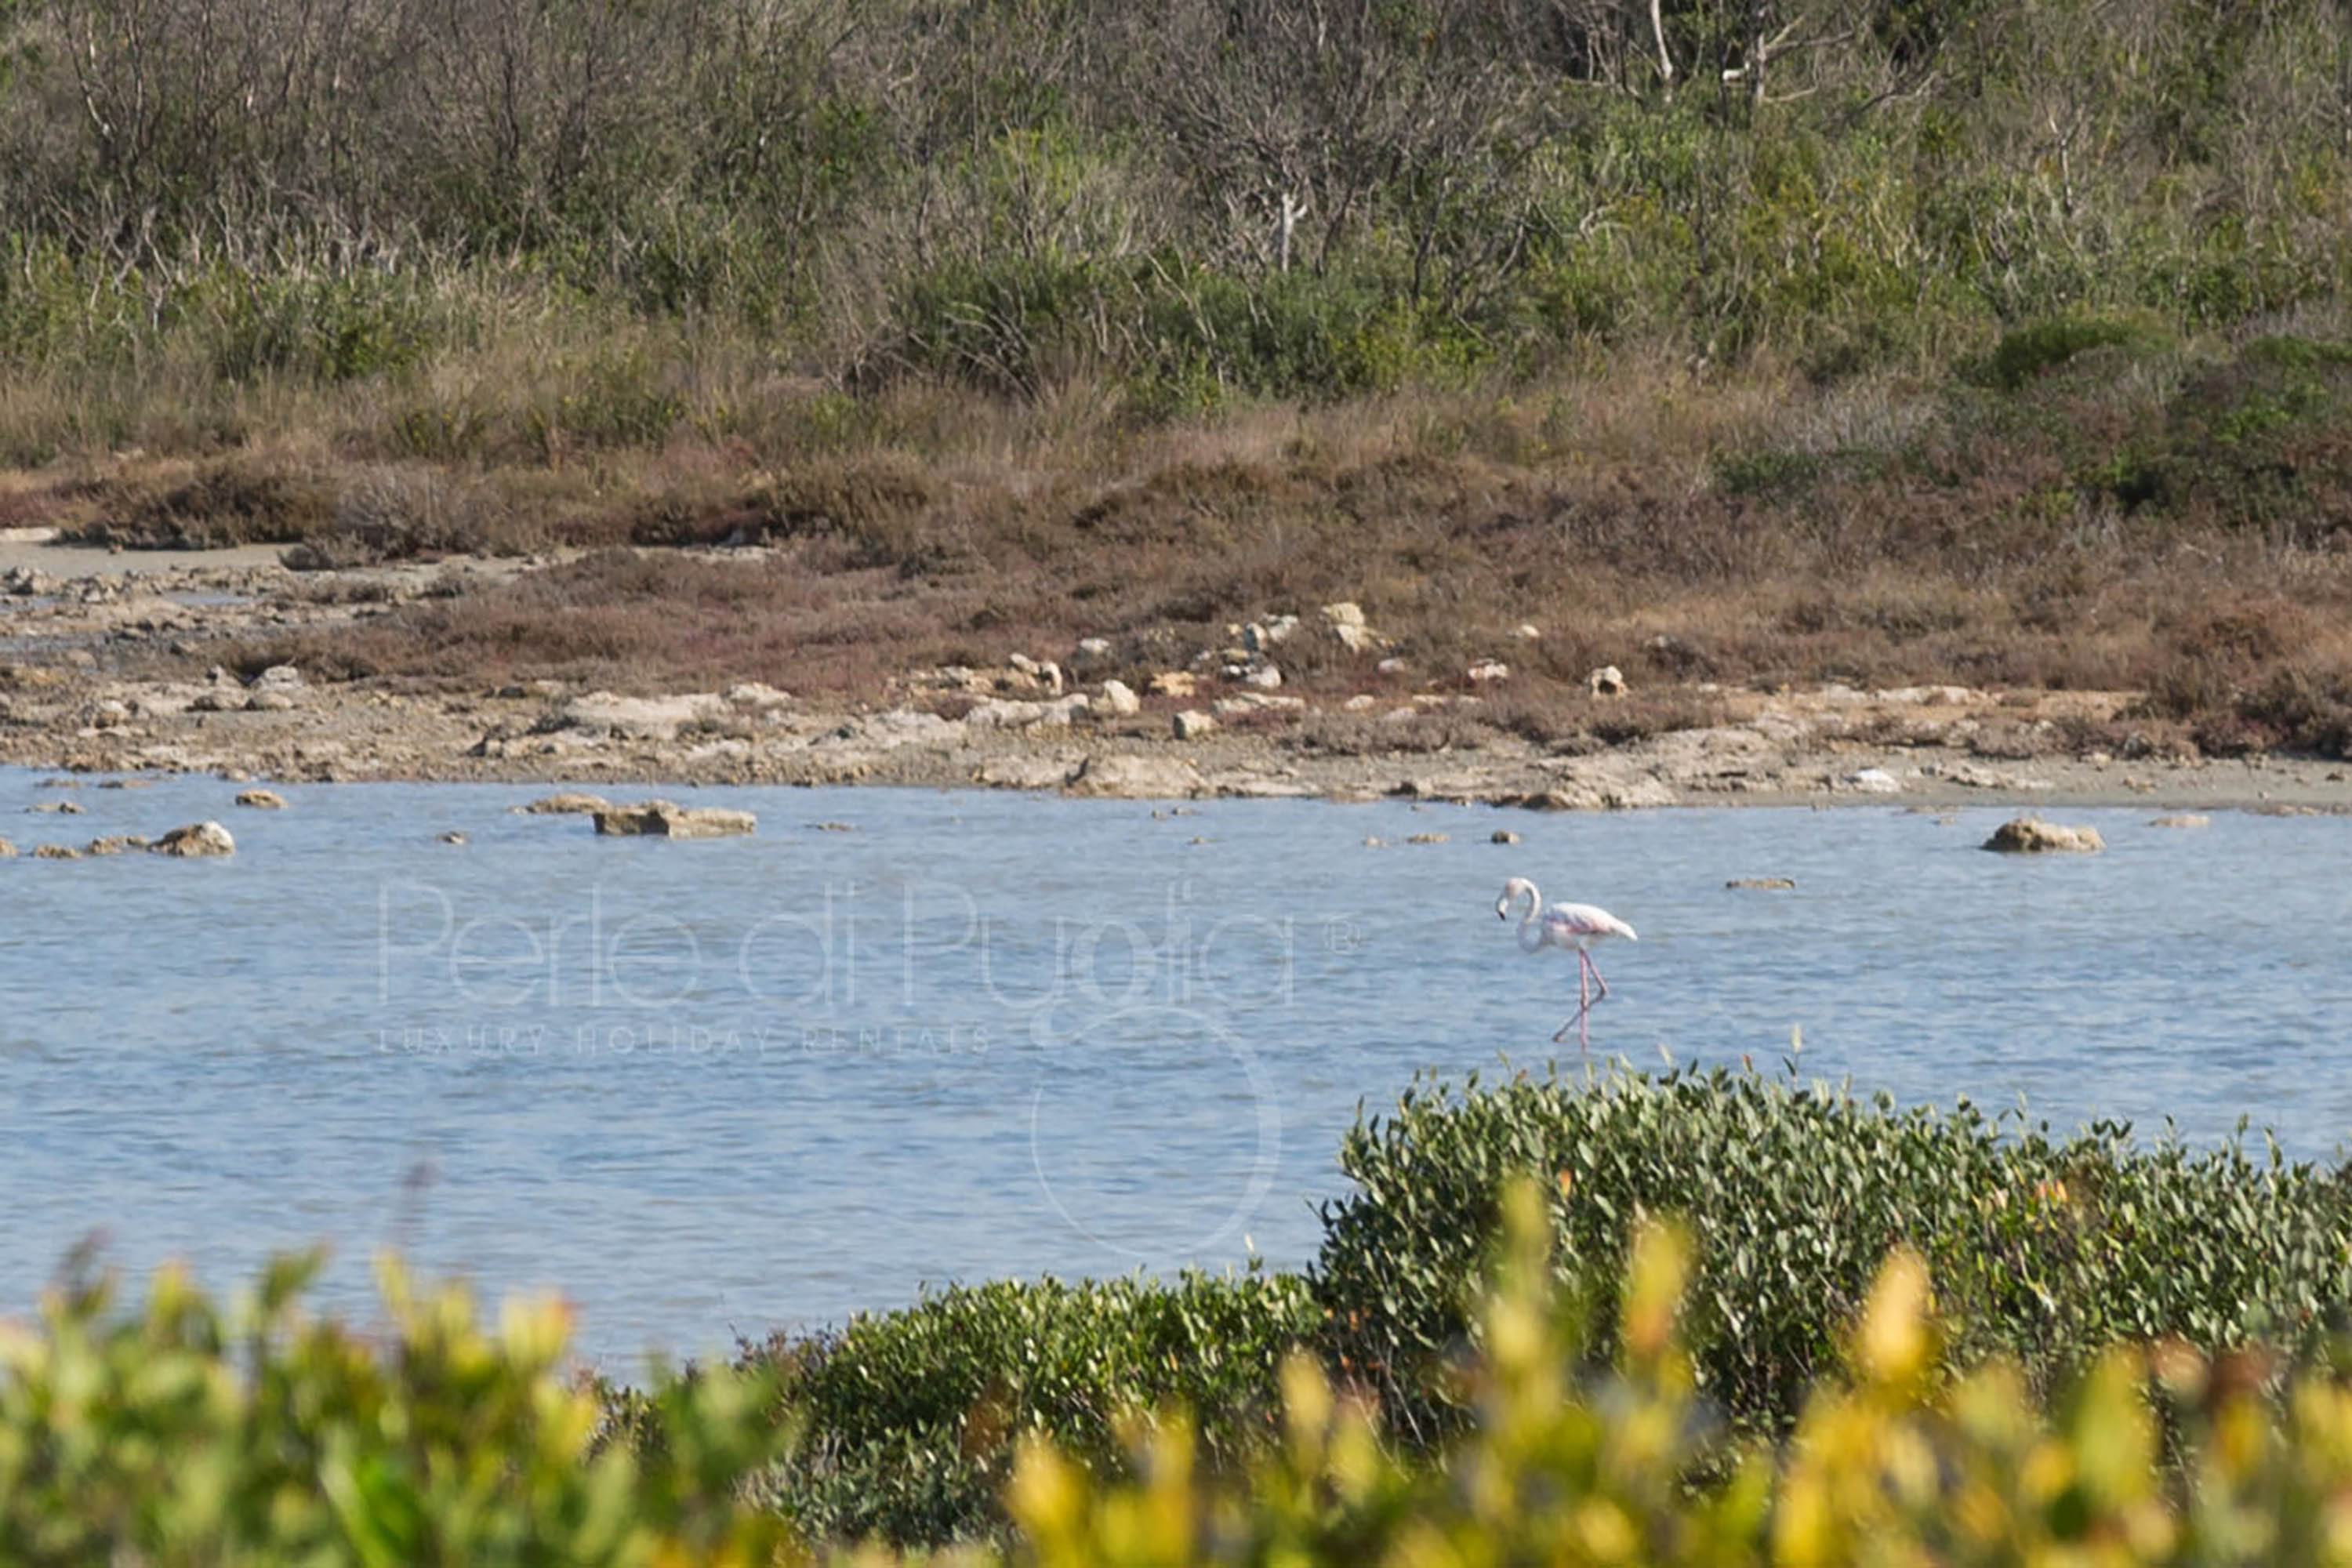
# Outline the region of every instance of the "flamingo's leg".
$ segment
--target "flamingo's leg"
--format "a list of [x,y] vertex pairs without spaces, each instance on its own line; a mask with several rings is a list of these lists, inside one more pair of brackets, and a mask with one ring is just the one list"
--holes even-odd
[[1588,955],[1583,955],[1586,967],[1590,970],[1591,978],[1597,987],[1596,1002],[1606,999],[1610,994],[1610,990],[1597,967]]
[[1570,1027],[1579,1029],[1580,1043],[1589,1047],[1589,1029],[1586,1019],[1592,1003],[1584,965],[1585,956],[1580,949],[1580,1007],[1578,1013],[1564,1024],[1552,1038],[1556,1044],[1563,1041]]
[[1589,1014],[1593,1002],[1590,993],[1587,977],[1590,973],[1589,957],[1579,948],[1580,1007],[1577,1017],[1580,1047],[1589,1050]]

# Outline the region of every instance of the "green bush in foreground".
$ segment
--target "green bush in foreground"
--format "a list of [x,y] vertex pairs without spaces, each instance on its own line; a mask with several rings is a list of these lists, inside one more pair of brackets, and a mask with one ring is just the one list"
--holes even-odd
[[856,1319],[840,1332],[807,1340],[775,1339],[749,1352],[748,1364],[772,1375],[801,1421],[802,1443],[761,1479],[756,1493],[818,1538],[883,1537],[903,1542],[941,1542],[1001,1527],[999,1501],[1020,1438],[1045,1433],[1071,1453],[1099,1463],[1117,1457],[1119,1422],[1132,1412],[1177,1404],[1200,1414],[1199,1443],[1213,1461],[1235,1465],[1275,1430],[1276,1373],[1284,1358],[1308,1339],[1316,1314],[1304,1279],[1285,1274],[1223,1279],[1190,1275],[1166,1286],[1136,1279],[1029,1284],[1005,1281],[945,1290],[903,1310]]
[[1077,1284],[1003,1282],[948,1291],[813,1340],[775,1340],[749,1352],[800,1414],[799,1447],[761,1479],[759,1494],[821,1539],[877,1535],[901,1544],[1003,1537],[1002,1485],[1019,1441],[1042,1436],[1097,1468],[1116,1456],[1119,1417],[1174,1402],[1198,1414],[1198,1462],[1228,1472],[1272,1429],[1278,1367],[1295,1351],[1377,1399],[1388,1440],[1433,1449],[1474,1414],[1455,1373],[1478,1337],[1477,1302],[1504,1184],[1531,1174],[1549,1192],[1562,1279],[1605,1327],[1633,1237],[1647,1216],[1679,1215],[1696,1249],[1686,1321],[1698,1394],[1731,1430],[1771,1438],[1789,1432],[1818,1381],[1840,1371],[1846,1331],[1889,1251],[1907,1247],[1936,1268],[1955,1370],[2003,1359],[2040,1394],[2066,1386],[2115,1344],[2175,1336],[2208,1352],[2262,1343],[2302,1360],[2319,1355],[2352,1292],[2352,1203],[2342,1172],[2166,1142],[2141,1147],[2110,1123],[2063,1139],[2012,1116],[1907,1110],[1793,1080],[1718,1072],[1422,1087],[1349,1135],[1340,1160],[1359,1191],[1325,1209],[1326,1240],[1310,1275]]
[[[2352,1563],[2352,1390],[2314,1374],[2273,1406],[2238,1372],[2173,1343],[2110,1351],[2054,1406],[2037,1405],[2017,1367],[1999,1361],[1955,1383],[1943,1377],[1937,1342],[1946,1320],[1917,1255],[1895,1252],[1838,1339],[1846,1373],[1815,1387],[1789,1441],[1720,1450],[1682,1333],[1694,1263],[1679,1233],[1652,1226],[1636,1235],[1611,1334],[1613,1363],[1581,1374],[1583,1314],[1558,1297],[1544,1192],[1524,1181],[1510,1193],[1497,1287],[1475,1310],[1485,1352],[1465,1373],[1469,1428],[1433,1462],[1399,1456],[1368,1407],[1336,1399],[1319,1368],[1303,1357],[1285,1369],[1286,1441],[1237,1482],[1196,1475],[1189,1426],[1180,1419],[1138,1427],[1136,1479],[1106,1484],[1038,1443],[1024,1453],[1009,1500],[1026,1538],[1016,1560],[1053,1568],[1118,1568],[1192,1563],[1779,1565],[2007,1563],[2049,1566]],[[2158,1461],[2166,1422],[2180,1434],[2175,1481]]]
[[2064,1384],[2112,1345],[2172,1335],[2216,1351],[2262,1342],[2297,1356],[2315,1351],[2352,1301],[2352,1193],[2346,1170],[2249,1156],[2241,1141],[2199,1152],[2170,1139],[2141,1146],[2121,1124],[2099,1123],[2069,1138],[1963,1103],[1950,1112],[1858,1100],[1843,1090],[1720,1070],[1702,1075],[1613,1075],[1591,1083],[1551,1077],[1410,1091],[1388,1118],[1360,1121],[1344,1142],[1340,1164],[1360,1191],[1323,1208],[1327,1236],[1314,1273],[1337,1369],[1377,1389],[1389,1416],[1405,1431],[1431,1435],[1466,1412],[1440,1373],[1474,1331],[1472,1307],[1504,1182],[1532,1174],[1549,1189],[1563,1274],[1592,1291],[1605,1318],[1632,1237],[1645,1215],[1681,1215],[1697,1248],[1688,1321],[1700,1390],[1742,1428],[1779,1434],[1797,1419],[1811,1385],[1837,1366],[1842,1336],[1890,1250],[1906,1247],[1933,1267],[1950,1318],[1955,1363],[2008,1357],[2038,1392]]
[[[1431,1455],[1391,1444],[1372,1405],[1338,1393],[1311,1355],[1282,1365],[1279,1427],[1241,1464],[1203,1464],[1199,1427],[1180,1410],[1126,1421],[1124,1467],[1097,1466],[1036,1434],[1024,1439],[1006,1499],[1018,1532],[1002,1550],[967,1549],[954,1561],[1057,1568],[1197,1564],[1752,1564],[2007,1563],[2114,1565],[2352,1563],[2352,1388],[2315,1373],[2266,1399],[2259,1369],[2208,1361],[2177,1341],[2110,1350],[2056,1403],[2037,1402],[2018,1368],[2001,1360],[1954,1380],[1938,1349],[1950,1318],[1917,1254],[1898,1248],[1839,1335],[1842,1370],[1816,1385],[1787,1441],[1723,1438],[1685,1346],[1696,1266],[1683,1231],[1645,1224],[1634,1236],[1601,1361],[1580,1300],[1560,1293],[1547,1193],[1525,1178],[1505,1189],[1503,1247],[1475,1312],[1482,1352],[1461,1368],[1465,1428]],[[723,1372],[661,1382],[637,1412],[649,1457],[591,1450],[591,1398],[553,1376],[564,1316],[551,1306],[509,1306],[498,1333],[484,1331],[461,1292],[419,1298],[387,1270],[394,1329],[377,1344],[292,1310],[299,1267],[275,1269],[254,1303],[223,1317],[167,1269],[136,1317],[93,1291],[53,1296],[43,1328],[0,1341],[0,1562],[36,1564],[740,1564],[812,1561],[748,1495],[774,1438],[765,1388]],[[902,1560],[874,1547],[850,1560],[876,1568]]]
[[166,1269],[135,1311],[101,1289],[53,1292],[37,1327],[0,1326],[0,1563],[603,1563],[802,1561],[800,1542],[966,1542],[971,1560],[1050,1563],[1907,1562],[2352,1563],[2352,1410],[2335,1321],[2352,1291],[2343,1173],[2223,1149],[2135,1148],[2111,1125],[2062,1140],[2009,1119],[1910,1110],[1750,1073],[1428,1088],[1350,1134],[1342,1159],[1362,1191],[1327,1210],[1328,1242],[1313,1274],[967,1287],[637,1391],[583,1388],[562,1373],[564,1314],[551,1304],[511,1304],[492,1331],[457,1289],[420,1292],[387,1268],[385,1328],[365,1334],[297,1310],[307,1264],[278,1265],[249,1300],[221,1310]]
[[740,1480],[775,1451],[779,1439],[758,1380],[731,1373],[662,1384],[640,1413],[650,1443],[590,1454],[601,1408],[563,1373],[569,1315],[554,1301],[509,1300],[494,1331],[479,1322],[461,1289],[418,1293],[394,1264],[380,1271],[390,1327],[380,1339],[299,1313],[295,1300],[313,1264],[295,1259],[273,1265],[257,1292],[224,1311],[173,1268],[160,1270],[139,1313],[117,1311],[107,1288],[51,1292],[37,1332],[0,1322],[0,1563],[29,1568],[138,1564],[582,1565],[771,1562],[782,1538],[782,1522],[740,1503]]

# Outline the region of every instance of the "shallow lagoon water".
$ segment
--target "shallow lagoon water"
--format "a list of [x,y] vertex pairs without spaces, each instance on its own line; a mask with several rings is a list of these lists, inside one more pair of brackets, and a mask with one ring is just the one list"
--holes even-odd
[[[0,862],[0,1173],[13,1205],[0,1244],[0,1313],[25,1308],[74,1244],[100,1233],[105,1259],[136,1273],[175,1255],[226,1285],[277,1248],[329,1243],[324,1300],[366,1314],[369,1257],[387,1245],[497,1291],[559,1287],[578,1304],[583,1350],[622,1371],[650,1347],[682,1354],[908,1300],[924,1281],[1307,1259],[1318,1236],[1313,1203],[1343,1190],[1333,1155],[1360,1100],[1380,1108],[1425,1068],[1450,1075],[1578,1058],[1549,1038],[1574,1005],[1573,960],[1520,953],[1491,906],[1507,874],[1612,908],[1643,934],[1598,955],[1616,994],[1594,1015],[1594,1055],[1778,1068],[1802,1026],[1801,1072],[1912,1100],[2016,1102],[2063,1126],[2104,1115],[2210,1141],[2247,1116],[2302,1156],[2335,1156],[2352,1131],[2344,923],[2352,905],[2352,820],[2219,814],[2204,831],[2149,828],[2150,811],[2065,811],[2107,835],[2105,856],[2017,860],[1975,847],[2008,811],[1701,810],[1554,816],[1394,803],[1204,802],[1186,809],[988,793],[713,788],[671,794],[760,813],[759,837],[699,843],[597,840],[585,818],[510,815],[543,788],[460,785],[284,786],[286,813],[231,809],[236,787],[209,778],[70,792],[84,816],[16,816],[60,792],[0,773],[0,827],[23,847],[221,818],[239,837],[232,861]],[[1794,892],[1727,891],[1747,876],[1794,877]]]

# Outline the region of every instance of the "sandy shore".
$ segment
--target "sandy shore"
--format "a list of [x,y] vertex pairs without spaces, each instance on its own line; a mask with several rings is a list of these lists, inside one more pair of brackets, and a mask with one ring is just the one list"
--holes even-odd
[[1397,729],[1397,748],[1333,755],[1299,745],[1277,722],[1347,700],[1275,698],[1213,679],[1177,706],[1219,719],[1210,731],[1179,741],[1164,699],[1122,714],[1077,677],[1060,690],[1024,671],[955,672],[965,692],[988,691],[963,718],[939,715],[939,672],[918,672],[866,704],[811,702],[752,683],[719,691],[619,696],[543,681],[477,691],[406,692],[280,668],[247,681],[194,663],[215,640],[350,625],[419,596],[463,594],[546,563],[475,559],[308,574],[286,571],[270,550],[162,554],[127,553],[0,541],[0,762],[73,772],[201,772],[252,779],[972,785],[1146,798],[1202,795],[1362,799],[1392,795],[1550,809],[1618,809],[1695,804],[2111,805],[2352,812],[2347,764],[2315,758],[2203,759],[2126,745],[2118,754],[2069,751],[2069,728],[2128,715],[2131,693],[2001,693],[1953,687],[1713,693],[1727,721],[1572,755],[1505,736],[1467,750],[1429,750],[1412,735],[1415,721],[1468,696],[1360,694],[1352,706]]

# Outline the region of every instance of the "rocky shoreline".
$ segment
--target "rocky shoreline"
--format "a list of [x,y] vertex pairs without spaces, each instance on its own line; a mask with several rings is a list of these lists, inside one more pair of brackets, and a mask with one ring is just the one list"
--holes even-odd
[[[1061,791],[1078,797],[1405,797],[1555,810],[1626,809],[1696,804],[2108,804],[2352,812],[2347,764],[2321,758],[2184,756],[2153,742],[2111,752],[2071,750],[2065,737],[2129,715],[2131,693],[1990,692],[1953,685],[1868,692],[1842,686],[1765,692],[1701,688],[1721,721],[1571,752],[1495,731],[1473,747],[1431,745],[1423,730],[1435,717],[1482,702],[1480,682],[1507,679],[1507,667],[1472,672],[1472,689],[1309,698],[1280,693],[1255,625],[1234,652],[1203,655],[1207,668],[1171,670],[1144,691],[1086,677],[1087,647],[1011,655],[1002,668],[911,671],[867,703],[811,700],[750,680],[719,690],[631,696],[541,679],[473,691],[406,691],[367,681],[329,682],[286,665],[242,679],[219,667],[194,679],[181,672],[202,647],[300,628],[329,634],[413,599],[459,595],[544,563],[480,559],[297,574],[263,551],[143,557],[21,542],[0,546],[0,762],[72,773],[208,773],[236,780],[964,786]],[[1361,718],[1374,740],[1339,752],[1300,743],[1284,728],[1319,711]],[[1323,630],[1340,638],[1377,635],[1341,613]]]

